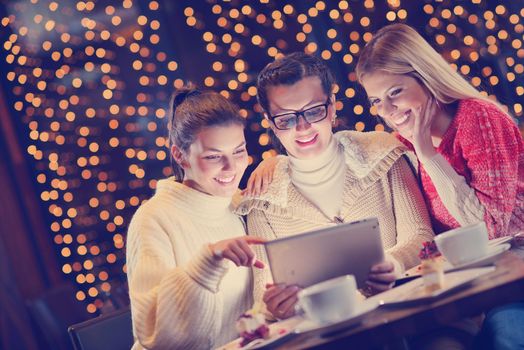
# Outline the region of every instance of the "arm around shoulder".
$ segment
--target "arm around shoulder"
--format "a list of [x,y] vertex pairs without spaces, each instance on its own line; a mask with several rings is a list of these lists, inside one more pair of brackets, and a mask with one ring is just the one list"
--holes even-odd
[[462,227],[479,221],[483,221],[485,210],[478,198],[474,188],[470,187],[465,178],[457,173],[448,161],[441,155],[441,154],[437,154],[424,163],[424,168],[431,179],[443,204],[449,212]]

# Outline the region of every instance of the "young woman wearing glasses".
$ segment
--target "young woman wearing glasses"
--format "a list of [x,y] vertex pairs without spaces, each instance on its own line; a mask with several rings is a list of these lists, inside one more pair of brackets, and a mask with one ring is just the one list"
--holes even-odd
[[[382,132],[362,133],[347,131],[333,134],[332,127],[336,117],[333,89],[334,81],[332,74],[321,59],[301,53],[293,53],[268,64],[258,76],[258,98],[273,132],[287,153],[288,157],[279,157],[273,176],[273,180],[264,194],[246,197],[237,211],[247,215],[248,231],[267,239],[272,239],[292,235],[335,223],[352,221],[375,216],[379,219],[387,261],[372,267],[367,285],[375,292],[389,288],[399,272],[418,264],[417,254],[423,242],[432,239],[433,235],[424,202],[410,168],[402,156],[407,149],[392,136]],[[269,311],[277,318],[285,318],[294,314],[297,286],[269,286],[263,296],[254,295],[263,299]],[[270,277],[255,273],[255,283],[258,287]],[[304,257],[304,268],[307,268],[307,257]]]

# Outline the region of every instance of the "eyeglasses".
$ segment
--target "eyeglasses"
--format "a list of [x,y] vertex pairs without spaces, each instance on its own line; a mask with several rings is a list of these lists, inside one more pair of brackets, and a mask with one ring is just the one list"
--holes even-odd
[[288,130],[294,128],[298,123],[298,119],[301,115],[307,123],[316,123],[324,120],[327,116],[328,107],[330,104],[329,97],[325,104],[323,104],[311,107],[301,111],[292,112],[273,116],[268,115],[268,117],[273,123],[277,129],[282,130]]

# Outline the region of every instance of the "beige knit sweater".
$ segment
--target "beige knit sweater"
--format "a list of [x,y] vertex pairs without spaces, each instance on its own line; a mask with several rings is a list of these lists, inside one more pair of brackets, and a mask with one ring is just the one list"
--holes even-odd
[[[370,217],[377,217],[380,225],[383,244],[387,254],[395,260],[397,269],[408,269],[419,263],[418,254],[423,242],[433,239],[433,233],[425,204],[417,183],[408,164],[402,156],[407,149],[391,135],[383,132],[369,132],[343,131],[334,135],[340,147],[343,147],[347,167],[343,193],[343,206],[341,210],[341,217],[345,223]],[[255,198],[247,197],[239,205],[237,212],[247,216],[249,234],[271,239],[283,237],[308,231],[327,225],[333,225],[333,219],[327,217],[295,188],[290,179],[290,165],[287,157],[280,157],[274,173],[273,180],[267,192]],[[261,272],[255,272],[255,300],[260,300],[266,283],[271,278],[268,269]],[[258,255],[267,260],[263,249],[257,249]]]
[[235,266],[228,260],[217,261],[209,250],[208,243],[244,235],[245,231],[241,219],[230,210],[231,198],[210,196],[176,182],[171,178],[159,181],[155,195],[138,209],[130,224],[127,239],[127,264],[133,326],[136,341],[133,349],[208,349],[225,344],[238,336],[235,330],[235,321],[244,311],[253,305],[253,279],[251,269]]

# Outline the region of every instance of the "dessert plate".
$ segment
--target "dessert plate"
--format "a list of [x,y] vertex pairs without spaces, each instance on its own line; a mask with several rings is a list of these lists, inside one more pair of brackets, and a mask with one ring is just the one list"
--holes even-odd
[[377,299],[380,305],[388,306],[393,304],[394,306],[416,304],[424,302],[430,302],[453,291],[465,286],[476,279],[495,270],[494,266],[489,267],[475,268],[452,272],[446,272],[444,276],[445,285],[441,288],[433,291],[429,291],[425,289],[422,278],[419,278],[395,288],[372,297],[368,299]]
[[265,339],[256,339],[242,347],[241,344],[242,339],[238,338],[223,346],[216,349],[219,350],[239,350],[258,349],[262,349],[267,346],[274,346],[280,342],[291,337],[296,334],[294,331],[298,325],[305,321],[304,317],[300,315],[301,316],[295,316],[288,319],[273,323],[268,325],[269,329],[269,338]]
[[447,272],[457,271],[469,268],[479,267],[492,265],[497,259],[500,255],[511,248],[511,246],[508,242],[496,245],[490,245],[488,248],[488,253],[484,256],[478,259],[455,266],[448,262],[445,262],[444,269]]
[[298,334],[320,329],[325,329],[331,332],[346,328],[352,327],[360,324],[364,317],[379,306],[378,300],[374,300],[366,299],[358,304],[356,313],[347,319],[332,323],[326,324],[320,324],[308,319],[303,315],[295,316],[286,320],[280,321],[269,325],[270,335],[268,339],[257,339],[249,343],[243,347],[240,347],[241,339],[239,338],[221,347],[216,350],[250,350],[269,348],[273,347],[280,343]]

